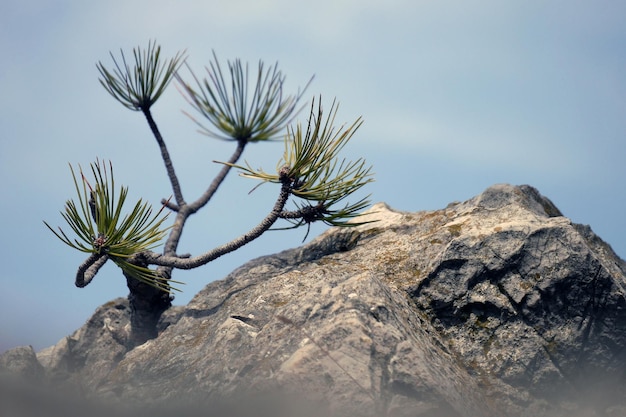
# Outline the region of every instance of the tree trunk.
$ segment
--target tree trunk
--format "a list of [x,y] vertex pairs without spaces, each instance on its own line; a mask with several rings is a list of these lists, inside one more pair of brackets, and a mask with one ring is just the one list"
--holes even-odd
[[169,293],[151,286],[126,275],[127,285],[130,291],[128,297],[131,315],[131,331],[128,342],[128,350],[158,336],[157,324],[163,312],[167,310],[171,305],[172,298]]

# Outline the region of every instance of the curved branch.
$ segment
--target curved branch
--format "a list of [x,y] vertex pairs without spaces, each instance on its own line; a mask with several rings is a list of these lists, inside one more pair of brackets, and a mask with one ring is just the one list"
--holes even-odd
[[314,206],[308,205],[300,207],[299,209],[294,211],[284,210],[280,213],[280,218],[290,220],[294,220],[301,219],[306,222],[309,223],[314,221],[323,219],[325,214],[327,213],[327,208],[323,202],[319,202]]
[[92,253],[79,267],[77,273],[75,283],[76,287],[82,288],[89,284],[95,276],[99,270],[106,262],[109,258],[108,254],[102,253]]
[[224,164],[222,168],[212,182],[209,187],[200,198],[193,203],[189,205],[189,207],[192,213],[197,211],[207,204],[224,180],[232,167],[232,164],[235,164],[241,156],[247,143],[247,140],[237,140],[237,148],[230,158],[227,163]]
[[265,232],[280,218],[291,191],[291,182],[285,177],[281,184],[281,190],[278,198],[272,210],[257,226],[241,236],[206,253],[195,257],[187,258],[183,258],[176,256],[161,255],[153,252],[144,252],[138,255],[143,263],[181,269],[192,269],[206,264],[249,243],[259,237]]
[[[175,256],[176,252],[183,230],[185,224],[189,216],[195,213],[208,203],[226,177],[232,167],[229,165],[224,165],[212,182],[209,187],[200,198],[191,204],[182,206],[170,204],[165,206],[178,213],[173,226],[171,229],[170,234],[165,244],[163,255],[168,256]],[[230,158],[229,162],[235,163],[242,154],[247,143],[247,140],[238,140],[236,149]],[[165,274],[169,275],[171,271],[166,268],[161,270]]]
[[179,208],[185,204],[183,197],[181,188],[170,157],[169,152],[161,134],[152,116],[150,109],[148,108],[142,111],[146,118],[150,128],[159,146],[161,153],[172,188],[175,199]]

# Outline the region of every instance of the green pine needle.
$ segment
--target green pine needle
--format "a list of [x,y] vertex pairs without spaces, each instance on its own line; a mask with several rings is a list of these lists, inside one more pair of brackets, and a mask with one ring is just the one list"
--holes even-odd
[[359,216],[359,212],[370,204],[367,197],[339,208],[334,208],[340,203],[367,184],[373,181],[371,167],[366,165],[365,160],[360,158],[355,161],[339,160],[338,154],[362,124],[361,117],[350,125],[336,130],[334,126],[338,105],[333,101],[328,117],[324,118],[321,102],[316,110],[313,101],[308,125],[305,132],[299,124],[294,128],[290,128],[285,138],[285,150],[282,158],[277,165],[277,173],[268,173],[260,169],[253,169],[246,161],[246,166],[227,164],[241,170],[243,176],[267,182],[281,183],[280,172],[287,170],[287,176],[292,183],[291,194],[305,201],[296,204],[297,208],[291,215],[305,214],[297,218],[286,216],[284,218],[293,222],[297,226],[315,221],[321,221],[332,226],[355,226],[363,223],[350,221]]
[[147,111],[160,97],[180,66],[184,61],[184,51],[177,53],[173,58],[163,62],[161,58],[161,47],[150,41],[147,48],[143,50],[138,47],[133,49],[134,65],[130,65],[122,51],[120,51],[122,58],[118,60],[111,54],[115,68],[111,70],[107,69],[102,62],[98,62],[97,67],[101,75],[100,82],[105,89],[117,100],[127,108],[137,111]]
[[214,59],[207,68],[208,77],[200,81],[190,69],[197,88],[185,83],[179,75],[177,79],[182,87],[181,91],[192,107],[213,126],[208,127],[188,113],[186,113],[200,128],[201,133],[220,139],[254,142],[274,139],[280,135],[286,125],[290,123],[300,110],[298,104],[308,84],[303,91],[296,94],[283,97],[283,85],[286,78],[278,69],[276,64],[266,69],[263,62],[259,62],[255,77],[250,81],[249,68],[238,59],[228,63],[230,79],[226,79],[215,53],[213,53]]
[[91,170],[95,180],[95,187],[91,186],[79,165],[80,183],[72,166],[70,168],[78,198],[78,204],[73,200],[67,200],[65,210],[61,214],[76,236],[73,240],[60,228],[56,231],[45,221],[45,225],[64,243],[73,248],[86,253],[105,254],[128,275],[165,291],[170,291],[169,282],[175,282],[163,278],[154,270],[128,262],[129,258],[137,254],[157,247],[170,227],[161,228],[168,215],[163,215],[163,206],[155,215],[148,203],[139,200],[130,213],[122,215],[129,188],[121,186],[116,195],[112,165],[107,166],[104,162],[91,163]]

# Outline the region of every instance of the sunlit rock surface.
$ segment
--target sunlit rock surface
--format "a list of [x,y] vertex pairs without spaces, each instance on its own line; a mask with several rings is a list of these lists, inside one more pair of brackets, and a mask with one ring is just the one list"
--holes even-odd
[[[626,416],[626,265],[589,227],[574,224],[532,186],[496,185],[464,203],[453,203],[441,210],[410,213],[394,211],[384,204],[373,205],[365,219],[377,221],[349,229],[332,229],[302,247],[250,261],[222,280],[209,284],[186,306],[173,308],[162,317],[160,336],[128,352],[124,348],[129,323],[127,302],[120,298],[100,307],[83,328],[35,356],[21,350],[19,368],[44,375],[40,378],[68,387],[80,387],[81,396],[121,403],[191,407],[204,416],[219,403],[228,408],[253,403],[251,415],[267,409],[268,415],[429,416]],[[11,370],[4,359],[14,351],[0,357],[0,367]]]

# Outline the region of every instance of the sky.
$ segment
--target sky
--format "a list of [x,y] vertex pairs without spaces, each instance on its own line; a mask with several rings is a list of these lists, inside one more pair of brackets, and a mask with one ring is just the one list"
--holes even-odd
[[[0,308],[0,352],[19,345],[32,345],[36,351],[54,344],[84,324],[98,306],[128,293],[123,275],[111,262],[105,266],[87,288],[74,287],[76,269],[86,256],[62,244],[42,223],[64,227],[61,215],[66,200],[76,198],[68,164],[86,167],[97,158],[113,162],[116,182],[129,187],[130,200],[143,199],[156,206],[171,193],[159,151],[142,114],[127,110],[100,87],[96,62],[111,66],[111,55],[156,41],[168,57],[186,49],[187,63],[201,78],[214,50],[222,63],[239,58],[255,68],[259,60],[274,64],[286,75],[285,91],[295,93],[315,76],[304,98],[320,97],[326,109],[335,98],[340,104],[336,123],[351,123],[361,115],[364,123],[343,152],[347,159],[365,158],[373,167],[376,181],[366,188],[373,202],[384,201],[394,209],[406,211],[432,210],[473,197],[495,183],[530,184],[554,202],[573,222],[587,224],[622,257],[626,256],[624,180],[626,176],[626,3],[619,1],[521,1],[321,0],[310,2],[279,0],[84,1],[4,0],[0,7],[0,226],[3,231],[0,280],[4,296]],[[268,184],[249,194],[256,182],[232,174],[205,211],[189,219],[179,251],[199,254],[240,235],[257,224],[270,210],[278,190]],[[188,202],[201,194],[220,167],[212,161],[228,159],[234,144],[204,137],[182,111],[190,109],[173,84],[153,107],[154,116],[168,146]],[[209,282],[221,278],[250,259],[301,245],[307,230],[272,231],[238,251],[193,271],[175,271],[174,279],[186,282],[173,303],[183,305]],[[270,172],[282,155],[283,145],[279,142],[249,145],[243,159]],[[327,229],[314,226],[307,242]],[[306,111],[297,119],[305,123]],[[180,76],[190,79],[186,68]]]

